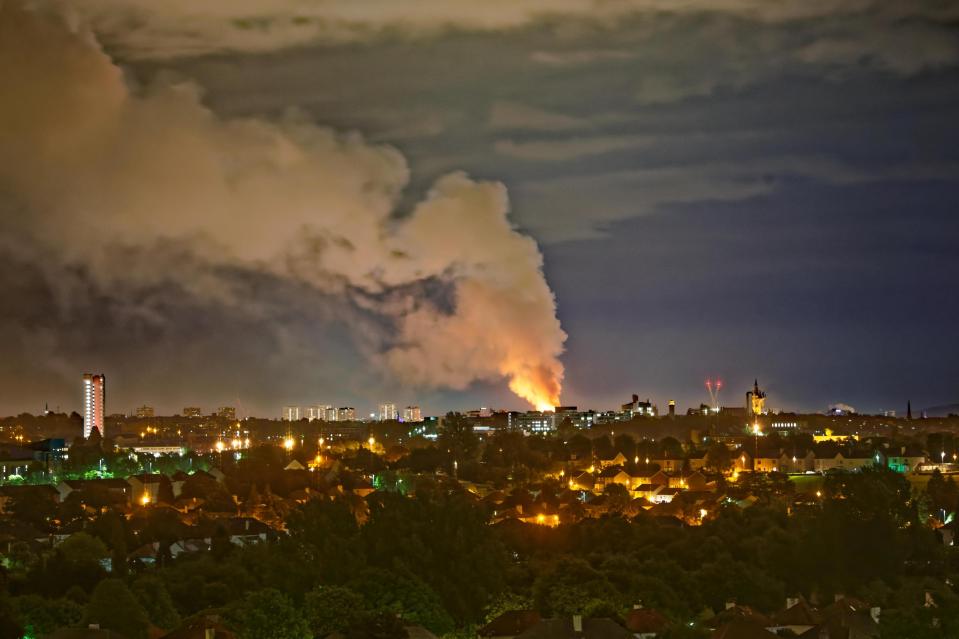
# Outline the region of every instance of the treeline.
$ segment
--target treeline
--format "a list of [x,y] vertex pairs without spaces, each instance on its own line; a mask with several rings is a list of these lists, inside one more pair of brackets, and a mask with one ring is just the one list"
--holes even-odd
[[[699,527],[683,527],[642,514],[633,519],[611,516],[548,528],[511,522],[489,527],[487,509],[453,482],[419,481],[413,497],[380,490],[363,500],[322,498],[310,501],[287,515],[288,533],[274,541],[243,547],[232,544],[226,529],[213,527],[211,550],[148,566],[123,560],[131,543],[176,539],[177,520],[158,509],[149,525],[129,531],[130,521],[107,512],[52,551],[8,556],[1,608],[5,638],[23,630],[35,637],[60,626],[94,621],[136,639],[145,637],[150,624],[166,629],[191,616],[214,610],[244,638],[304,639],[342,631],[349,637],[401,637],[403,623],[420,624],[440,635],[471,636],[476,626],[502,610],[531,607],[546,615],[620,616],[637,603],[658,609],[675,622],[675,636],[698,636],[702,622],[732,600],[768,613],[781,608],[786,597],[801,594],[814,601],[829,602],[838,594],[858,597],[883,608],[882,626],[887,636],[920,638],[932,631],[932,615],[939,619],[938,636],[959,636],[959,600],[950,584],[959,578],[956,556],[922,520],[918,505],[903,477],[886,470],[826,477],[821,502],[796,509],[774,500],[743,511],[731,503]],[[102,559],[112,556],[114,569],[108,575]],[[927,591],[936,605],[934,610],[924,606]]]

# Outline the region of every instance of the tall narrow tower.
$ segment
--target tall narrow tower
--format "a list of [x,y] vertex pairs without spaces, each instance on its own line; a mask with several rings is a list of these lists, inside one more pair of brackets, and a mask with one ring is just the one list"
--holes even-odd
[[83,401],[84,413],[83,434],[85,438],[90,438],[93,428],[97,429],[101,437],[105,437],[105,376],[101,374],[84,373],[83,378]]
[[753,417],[767,413],[765,408],[766,394],[758,386],[758,378],[754,382],[754,389],[746,393],[747,402],[746,409],[749,416]]

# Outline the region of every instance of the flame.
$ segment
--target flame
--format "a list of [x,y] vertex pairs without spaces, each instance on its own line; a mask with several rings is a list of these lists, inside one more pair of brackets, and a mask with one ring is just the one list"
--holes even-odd
[[560,404],[560,388],[562,372],[555,372],[542,367],[538,367],[530,371],[524,371],[514,374],[509,383],[509,388],[518,396],[526,400],[538,411],[553,411],[555,407]]

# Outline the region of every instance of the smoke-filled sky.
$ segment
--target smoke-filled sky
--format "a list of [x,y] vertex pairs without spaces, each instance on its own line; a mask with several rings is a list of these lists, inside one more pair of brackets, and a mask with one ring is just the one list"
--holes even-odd
[[756,376],[776,409],[818,410],[842,401],[865,412],[959,402],[959,129],[959,10],[953,2],[844,0],[800,4],[775,0],[521,0],[499,1],[270,0],[25,2],[0,0],[0,297],[3,301],[0,413],[78,408],[81,372],[105,372],[110,412],[126,412],[145,402],[168,414],[187,406],[238,405],[245,414],[278,415],[283,404],[331,403],[371,411],[380,400],[421,404],[427,412],[483,406],[522,408],[530,401],[608,408],[636,393],[661,405],[675,398],[682,409],[705,399],[704,377],[723,377],[725,403],[738,405]]

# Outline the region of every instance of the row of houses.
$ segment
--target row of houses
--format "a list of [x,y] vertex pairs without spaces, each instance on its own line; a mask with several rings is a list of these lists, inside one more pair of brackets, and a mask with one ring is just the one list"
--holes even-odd
[[[764,448],[758,445],[753,449],[745,445],[730,451],[731,471],[736,472],[781,472],[790,474],[823,473],[834,471],[852,471],[876,465],[887,467],[898,472],[914,472],[927,461],[927,455],[921,450],[905,446],[867,448],[855,446],[842,446],[832,441],[806,449]],[[680,457],[663,456],[643,459],[642,466],[654,466],[667,473],[693,472],[705,469],[710,463],[706,452],[694,451]],[[630,460],[621,452],[611,458],[598,460],[589,472],[603,471],[611,467],[626,467]],[[640,466],[640,459],[634,456],[633,465]]]

